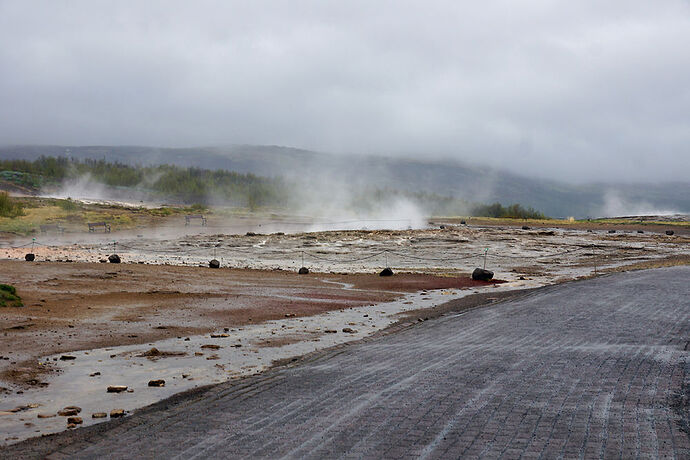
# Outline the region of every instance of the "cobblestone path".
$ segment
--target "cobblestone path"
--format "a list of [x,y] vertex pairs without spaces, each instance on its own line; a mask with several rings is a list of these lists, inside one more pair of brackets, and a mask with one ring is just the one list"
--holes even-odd
[[11,446],[2,456],[42,456],[51,451],[55,457],[258,458],[545,458],[690,458],[688,345],[690,341],[690,266],[614,275],[542,289],[520,299],[416,324],[399,332],[316,355],[292,367],[279,369],[236,383],[220,385],[202,393],[157,405],[125,420]]

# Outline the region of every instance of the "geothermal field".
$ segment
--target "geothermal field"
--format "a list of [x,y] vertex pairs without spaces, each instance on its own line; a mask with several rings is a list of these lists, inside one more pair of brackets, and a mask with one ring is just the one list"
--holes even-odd
[[[206,223],[176,215],[106,233],[101,229],[90,232],[82,226],[48,230],[25,237],[7,235],[0,240],[0,267],[3,282],[15,286],[24,306],[0,309],[0,430],[5,444],[125,415],[180,392],[253,374],[315,351],[390,332],[427,319],[501,301],[524,290],[616,271],[684,264],[690,260],[690,232],[684,218],[622,219],[607,222],[527,221],[456,218],[424,220],[316,220],[303,217],[242,215],[218,217],[210,212]],[[495,274],[491,281],[473,280],[470,275],[475,268],[486,268]],[[393,276],[378,275],[386,267],[392,268]],[[116,253],[121,263],[108,261]],[[210,261],[217,261],[219,268],[210,268]],[[24,260],[29,252],[36,260]],[[297,274],[303,266],[309,273]]]

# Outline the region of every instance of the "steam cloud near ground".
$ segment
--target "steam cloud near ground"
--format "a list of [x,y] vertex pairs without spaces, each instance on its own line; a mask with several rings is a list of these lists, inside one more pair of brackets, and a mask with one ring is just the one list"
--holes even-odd
[[[395,193],[381,192],[376,193],[363,178],[346,180],[340,179],[327,173],[318,176],[318,180],[312,180],[305,184],[294,184],[287,209],[281,210],[309,220],[314,224],[307,231],[368,229],[390,229],[395,230],[424,228],[431,213],[420,203]],[[75,179],[66,180],[55,190],[46,191],[45,195],[52,198],[71,199],[87,202],[119,203],[130,206],[161,206],[161,201],[145,191],[150,179],[134,188],[114,188],[101,183],[88,174]],[[230,204],[227,197],[215,196],[206,196],[206,203],[216,206],[226,206]]]
[[620,193],[614,190],[608,190],[605,194],[603,199],[604,203],[601,209],[601,217],[639,216],[665,216],[679,214],[679,210],[661,209],[645,201],[632,202],[623,198]]

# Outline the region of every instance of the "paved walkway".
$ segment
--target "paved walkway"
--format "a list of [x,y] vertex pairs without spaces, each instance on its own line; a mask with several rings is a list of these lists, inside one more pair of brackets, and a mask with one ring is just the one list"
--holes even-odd
[[543,289],[521,299],[421,323],[400,332],[322,354],[295,367],[278,370],[235,384],[223,384],[202,394],[147,410],[107,429],[102,425],[51,438],[30,441],[4,451],[4,456],[54,453],[71,457],[274,458],[394,458],[411,457],[434,458],[690,458],[690,441],[688,423],[690,376],[687,360],[690,337],[690,266],[610,276]]

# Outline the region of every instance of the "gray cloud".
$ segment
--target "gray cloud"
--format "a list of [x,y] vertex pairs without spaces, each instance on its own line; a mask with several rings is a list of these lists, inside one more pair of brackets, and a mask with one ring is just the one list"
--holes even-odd
[[237,143],[286,145],[340,153],[368,153],[450,157],[501,166],[517,172],[571,180],[687,180],[690,170],[690,4],[686,1],[504,1],[481,2],[331,1],[172,2],[75,1],[65,2],[0,1],[0,143],[109,144],[184,146]]

